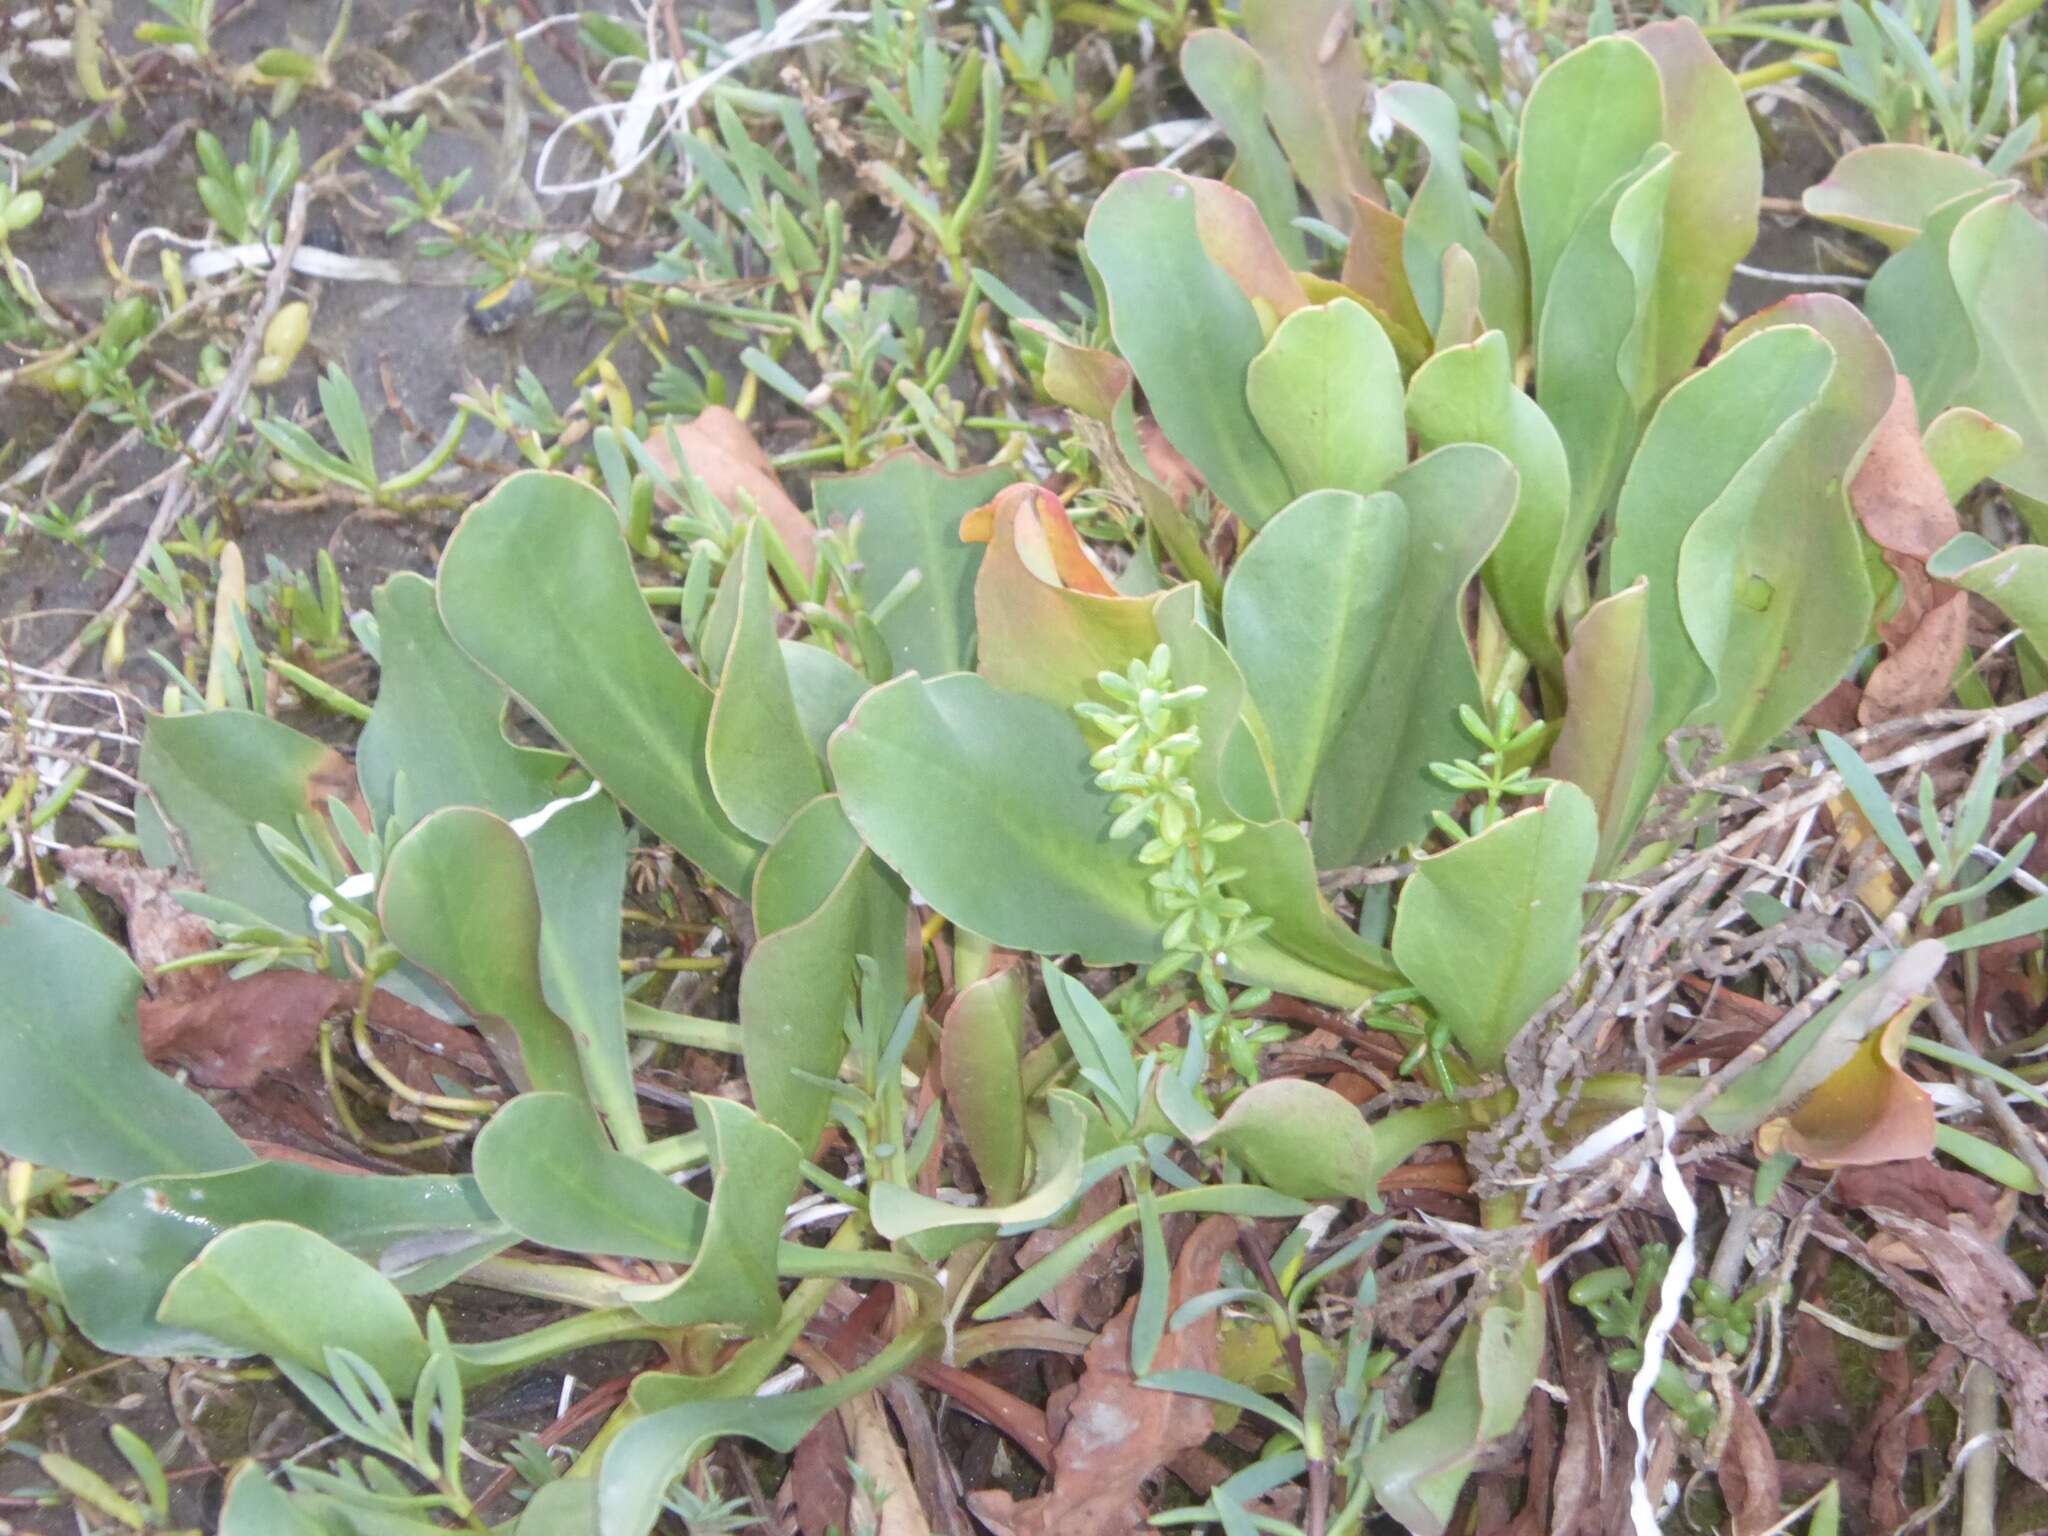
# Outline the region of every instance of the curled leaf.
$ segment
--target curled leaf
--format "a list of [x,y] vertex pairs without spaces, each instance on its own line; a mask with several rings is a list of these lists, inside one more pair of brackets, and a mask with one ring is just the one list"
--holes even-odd
[[1933,1099],[1924,1088],[1900,1069],[1906,1034],[1922,1006],[1917,1002],[1894,1013],[1884,1025],[1865,1039],[1852,1056],[1787,1117],[1766,1122],[1757,1132],[1757,1147],[1766,1154],[1783,1150],[1818,1168],[1835,1168],[1922,1159],[1933,1152],[1936,1123]]

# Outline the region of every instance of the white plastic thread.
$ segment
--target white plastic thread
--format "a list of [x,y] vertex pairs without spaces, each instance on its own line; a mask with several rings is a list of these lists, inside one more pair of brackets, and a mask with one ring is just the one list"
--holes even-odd
[[[1683,1232],[1659,1291],[1659,1303],[1642,1340],[1642,1361],[1630,1384],[1626,1414],[1637,1441],[1631,1489],[1631,1523],[1637,1536],[1659,1536],[1660,1530],[1648,1488],[1649,1441],[1645,1421],[1647,1402],[1663,1363],[1668,1343],[1696,1269],[1697,1206],[1686,1186],[1670,1146],[1678,1126],[1669,1112],[1657,1110],[1660,1136],[1656,1160],[1662,1194]],[[1588,1166],[1647,1134],[1648,1123],[1644,1110],[1635,1109],[1610,1122],[1558,1160],[1557,1169],[1568,1173]],[[1630,1183],[1630,1194],[1641,1191],[1649,1168],[1645,1164]]]

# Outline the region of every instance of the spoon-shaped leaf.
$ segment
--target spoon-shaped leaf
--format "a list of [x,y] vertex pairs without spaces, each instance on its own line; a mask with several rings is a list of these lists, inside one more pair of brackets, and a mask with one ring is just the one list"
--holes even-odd
[[505,481],[467,513],[443,552],[439,584],[441,614],[456,642],[515,695],[635,816],[728,888],[743,892],[758,850],[718,806],[704,761],[712,692],[677,658],[642,598],[619,520],[601,493],[563,474],[524,471]]
[[122,1179],[161,1173],[205,1172],[250,1162],[254,1155],[200,1095],[150,1066],[143,1056],[134,1018],[143,978],[125,954],[91,928],[8,892],[0,893],[0,1113],[0,1149],[17,1158],[91,1178]]
[[285,1221],[260,1221],[237,1227],[212,1240],[169,1286],[158,1312],[160,1322],[324,1374],[328,1347],[348,1349],[368,1362],[398,1394],[409,1394],[427,1359],[427,1345],[409,1304],[395,1286],[368,1264],[314,1232]]
[[566,1093],[526,1093],[497,1110],[476,1140],[472,1161],[481,1194],[498,1217],[529,1241],[571,1252],[628,1256],[684,1264],[695,1258],[708,1211],[705,1202],[646,1165],[611,1146],[590,1107]]
[[796,1142],[743,1105],[731,1100],[692,1095],[698,1126],[705,1136],[713,1179],[711,1200],[695,1264],[673,1283],[628,1287],[624,1298],[644,1317],[662,1326],[681,1327],[711,1322],[733,1323],[759,1333],[774,1325],[781,1307],[777,1281],[777,1252],[786,1211],[798,1185],[801,1155]]
[[538,969],[542,916],[527,848],[507,821],[470,807],[449,807],[424,819],[393,848],[379,890],[379,909],[386,937],[405,957],[449,986],[474,1016],[501,1065],[521,1087],[586,1096],[573,1030],[549,1005]]
[[75,1217],[36,1222],[33,1229],[48,1255],[69,1314],[88,1339],[109,1352],[154,1356],[219,1352],[222,1342],[159,1324],[157,1310],[170,1283],[212,1239],[237,1226],[264,1220],[291,1221],[367,1261],[408,1294],[436,1290],[475,1263],[509,1245],[516,1235],[493,1216],[472,1179],[432,1175],[367,1177],[272,1160],[211,1174],[155,1177],[128,1183]]
[[1551,789],[1542,805],[1519,812],[1469,840],[1421,861],[1401,893],[1391,943],[1397,964],[1449,1027],[1456,1041],[1483,1071],[1502,1066],[1509,1043],[1546,1000],[1568,981],[1577,966],[1583,893],[1597,853],[1600,826],[1592,802],[1576,786],[1562,782]]

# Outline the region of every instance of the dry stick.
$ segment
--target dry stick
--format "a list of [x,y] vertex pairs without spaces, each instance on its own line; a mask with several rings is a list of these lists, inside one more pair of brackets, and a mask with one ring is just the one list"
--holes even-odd
[[52,671],[65,672],[84,651],[98,627],[111,619],[136,593],[151,550],[183,514],[189,501],[190,469],[212,449],[245,400],[262,349],[266,330],[282,305],[291,277],[292,263],[303,240],[310,189],[302,182],[294,190],[284,234],[265,285],[263,301],[211,406],[187,440],[187,455],[169,471],[162,499],[127,572],[111,598],[63,649],[44,663]]
[[[1691,1122],[1738,1077],[1786,1041],[1846,985],[1862,977],[1880,943],[1895,945],[1932,891],[1932,869],[1905,894],[1884,923],[1853,956],[1790,1009],[1770,1029],[1705,1080],[1674,1118],[1682,1126]],[[1597,966],[1611,956],[1638,914],[1653,911],[1759,834],[1843,793],[1840,775],[1830,772],[1819,775],[1810,789],[1786,799],[1768,813],[1749,820],[1708,849],[1685,860],[1603,935],[1587,962]],[[1942,711],[1923,717],[1923,721],[1958,722],[1960,729],[1918,741],[1870,765],[1874,773],[1919,766],[1992,734],[2048,716],[2048,693],[2014,705],[1986,711]],[[1619,1180],[1631,1176],[1644,1148],[1639,1143],[1614,1159],[1549,1218],[1553,1221],[1589,1207]],[[1580,1009],[1576,1024],[1614,991],[1607,983]],[[2029,735],[2020,756],[2039,749],[2048,726]],[[1538,1187],[1550,1181],[1547,1173],[1534,1180]],[[1998,1100],[2007,1115],[2013,1112]]]

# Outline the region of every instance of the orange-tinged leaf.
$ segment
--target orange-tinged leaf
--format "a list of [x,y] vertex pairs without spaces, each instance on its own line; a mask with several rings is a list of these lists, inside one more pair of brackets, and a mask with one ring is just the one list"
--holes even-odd
[[738,513],[740,493],[750,496],[758,513],[769,521],[806,575],[815,570],[815,530],[807,517],[783,489],[770,460],[743,419],[724,407],[711,406],[687,424],[664,423],[654,429],[647,444],[651,456],[673,474],[678,467],[669,439],[672,431],[690,468],[717,499]]
[[1098,596],[1120,596],[1075,529],[1060,499],[1042,486],[1022,483],[1005,488],[992,502],[963,518],[962,538],[991,543],[1007,531],[1026,567],[1047,584]]
[[1134,386],[1134,374],[1129,364],[1112,352],[1079,345],[1069,340],[1055,327],[1042,321],[1019,321],[1019,327],[1044,339],[1047,348],[1042,377],[1043,386],[1052,399],[1078,413],[1105,422],[1110,420],[1118,400]]
[[1758,1146],[1767,1152],[1785,1149],[1815,1168],[1838,1168],[1924,1158],[1933,1151],[1936,1123],[1933,1100],[1924,1088],[1900,1069],[1906,1033],[1921,1007],[1918,1002],[1898,1012],[1870,1037],[1789,1116],[1767,1123],[1758,1130]]
[[1361,196],[1354,196],[1355,230],[1340,273],[1342,283],[1371,302],[1375,308],[1392,319],[1395,326],[1411,334],[1427,337],[1428,330],[1409,282],[1403,260],[1405,221],[1392,211]]
[[1132,657],[1147,655],[1159,641],[1152,600],[1121,597],[1089,555],[1057,498],[1040,486],[1020,485],[1007,488],[989,505],[989,550],[975,584],[981,674],[1000,687],[1041,698],[1065,707],[1092,695],[1095,676],[1104,669],[1122,670]]
[[1251,198],[1220,181],[1189,177],[1184,182],[1194,195],[1197,233],[1205,253],[1255,302],[1264,301],[1280,319],[1308,302],[1300,281],[1288,266]]

